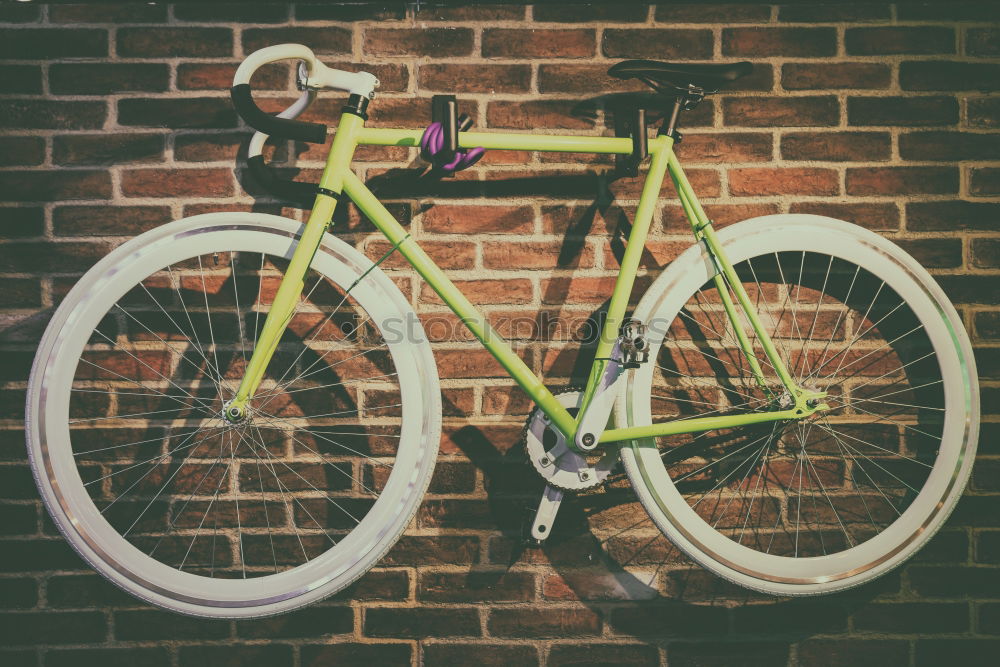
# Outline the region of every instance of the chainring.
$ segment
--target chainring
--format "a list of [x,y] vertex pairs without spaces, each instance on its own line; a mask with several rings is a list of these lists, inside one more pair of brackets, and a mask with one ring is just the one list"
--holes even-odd
[[[536,406],[530,414],[525,424],[523,441],[529,459],[536,472],[551,486],[564,491],[580,491],[597,487],[605,482],[618,461],[618,451],[614,448],[585,455],[569,449],[564,436],[554,428],[546,415]],[[555,394],[556,399],[574,415],[583,395],[583,388],[572,387]]]

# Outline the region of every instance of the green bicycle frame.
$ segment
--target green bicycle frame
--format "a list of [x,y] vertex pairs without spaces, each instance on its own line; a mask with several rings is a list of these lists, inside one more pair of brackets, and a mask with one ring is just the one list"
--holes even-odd
[[[419,146],[422,130],[366,128],[361,117],[344,112],[337,129],[320,182],[320,191],[276,296],[235,398],[226,406],[229,419],[241,418],[259,385],[270,360],[303,292],[305,273],[330,223],[338,195],[345,195],[366,215],[470,330],[567,439],[573,443],[578,423],[478,310],[409,235],[350,168],[357,145]],[[817,409],[815,396],[798,388],[772,343],[676,157],[671,136],[659,136],[649,142],[650,163],[583,399],[583,406],[590,405],[623,321],[650,225],[665,177],[669,173],[697,241],[703,243],[719,270],[714,279],[741,348],[759,385],[769,393],[760,364],[739,318],[737,304],[756,336],[768,361],[796,403],[788,409],[748,414],[679,419],[646,426],[607,429],[598,440],[602,444],[737,427],[751,424],[803,418]],[[628,155],[633,149],[631,138],[469,132],[459,133],[459,146],[465,148],[480,146],[488,150],[518,150]]]

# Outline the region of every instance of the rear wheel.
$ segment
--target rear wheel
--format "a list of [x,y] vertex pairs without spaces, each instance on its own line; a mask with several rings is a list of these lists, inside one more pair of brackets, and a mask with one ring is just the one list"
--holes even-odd
[[[718,235],[778,351],[799,386],[827,392],[828,409],[805,419],[633,443],[621,451],[625,466],[640,499],[659,528],[694,560],[724,577],[751,588],[784,595],[824,593],[857,585],[898,565],[923,545],[944,522],[962,491],[972,466],[978,431],[978,389],[971,347],[956,311],[927,272],[893,243],[852,224],[815,216],[781,215],[748,221],[722,230]],[[619,404],[620,423],[643,425],[665,420],[772,410],[789,399],[756,340],[751,339],[769,385],[765,391],[755,383],[713,283],[714,266],[699,246],[678,258],[645,294],[634,315],[650,330],[651,362],[631,374]]]
[[215,214],[178,221],[143,235],[117,249],[85,275],[57,310],[40,346],[29,384],[27,418],[30,458],[44,500],[65,537],[94,568],[134,595],[177,612],[211,617],[249,617],[283,612],[337,592],[369,569],[396,540],[415,512],[435,465],[440,425],[440,398],[430,347],[405,297],[367,258],[337,239],[327,237],[313,259],[300,300],[244,420],[232,423],[223,418],[223,408],[235,393],[301,229],[300,223],[261,214]]

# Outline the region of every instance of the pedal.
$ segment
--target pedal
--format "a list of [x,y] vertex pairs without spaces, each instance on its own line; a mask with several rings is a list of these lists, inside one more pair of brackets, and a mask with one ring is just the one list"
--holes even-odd
[[534,546],[540,546],[546,540],[550,533],[555,519],[564,496],[564,492],[547,484],[540,501],[531,530],[530,539],[534,541]]
[[636,320],[629,320],[622,327],[619,342],[620,349],[623,356],[623,368],[628,369],[634,369],[647,362],[649,357],[649,345],[645,338],[645,325]]

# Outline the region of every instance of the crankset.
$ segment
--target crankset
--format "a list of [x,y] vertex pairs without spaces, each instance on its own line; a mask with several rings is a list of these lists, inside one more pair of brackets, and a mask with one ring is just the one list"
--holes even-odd
[[[589,454],[578,453],[569,447],[565,436],[556,429],[544,412],[536,407],[529,416],[525,425],[524,442],[527,455],[536,472],[547,482],[531,530],[531,540],[540,545],[548,536],[565,493],[590,489],[604,483],[617,463],[618,452],[615,447]],[[583,396],[583,389],[572,388],[556,394],[556,399],[575,417]]]

